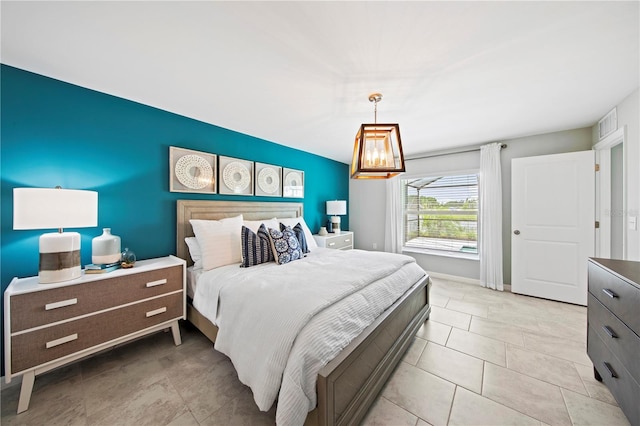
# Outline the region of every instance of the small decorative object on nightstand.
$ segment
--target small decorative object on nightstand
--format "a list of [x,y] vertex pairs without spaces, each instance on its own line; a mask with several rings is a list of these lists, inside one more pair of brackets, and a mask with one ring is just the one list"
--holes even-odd
[[124,252],[122,252],[121,259],[121,264],[122,268],[132,268],[134,265],[136,261],[136,256],[134,252],[128,248],[125,248]]
[[328,234],[324,236],[317,234],[313,236],[315,240],[319,247],[334,249],[345,250],[349,250],[354,248],[354,236],[353,232],[349,231],[344,231],[340,234]]
[[103,228],[103,233],[100,235],[92,239],[92,264],[108,264],[120,261],[121,255],[121,241],[120,237],[112,234],[110,228]]

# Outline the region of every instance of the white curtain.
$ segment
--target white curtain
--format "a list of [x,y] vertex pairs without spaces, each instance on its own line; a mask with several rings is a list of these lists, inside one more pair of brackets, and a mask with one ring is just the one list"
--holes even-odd
[[402,196],[401,179],[395,177],[386,180],[386,203],[385,226],[385,244],[384,251],[394,253],[402,253],[403,240],[403,229]]
[[480,265],[480,281],[482,286],[497,290],[503,291],[502,212],[502,190],[500,157],[501,143],[491,143],[481,147],[479,189],[479,243]]

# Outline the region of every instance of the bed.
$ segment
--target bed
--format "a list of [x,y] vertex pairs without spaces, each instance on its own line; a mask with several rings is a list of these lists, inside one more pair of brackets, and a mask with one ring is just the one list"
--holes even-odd
[[[357,424],[364,416],[411,343],[416,332],[429,316],[428,289],[429,279],[426,274],[413,282],[407,283],[409,288],[388,308],[382,313],[318,372],[316,383],[317,408],[307,414],[305,425],[336,425]],[[185,239],[195,235],[189,220],[219,220],[242,214],[245,220],[259,221],[274,218],[303,218],[303,203],[277,202],[244,202],[197,200],[177,200],[177,255],[187,261],[188,265],[193,265]],[[189,302],[188,307],[188,320],[214,343],[220,330]]]

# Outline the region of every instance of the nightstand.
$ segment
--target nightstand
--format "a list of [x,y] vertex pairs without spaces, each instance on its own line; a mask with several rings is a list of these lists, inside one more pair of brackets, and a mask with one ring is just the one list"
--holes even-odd
[[186,318],[186,261],[173,256],[139,261],[133,267],[102,274],[83,274],[79,279],[53,284],[38,284],[38,277],[14,278],[6,290],[4,300],[5,349],[5,376],[8,384],[14,376],[23,375],[18,410],[18,414],[28,409],[35,376],[108,348],[160,330],[171,328],[175,345],[182,344],[177,320]]
[[349,250],[354,248],[354,237],[353,232],[349,231],[341,231],[341,234],[336,234],[330,233],[326,235],[322,236],[315,234],[313,236],[318,246],[327,248],[345,250]]

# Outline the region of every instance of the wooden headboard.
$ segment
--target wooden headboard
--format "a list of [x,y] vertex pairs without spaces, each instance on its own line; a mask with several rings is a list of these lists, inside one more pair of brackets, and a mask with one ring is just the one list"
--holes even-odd
[[188,266],[193,264],[185,241],[186,237],[194,236],[193,230],[189,221],[190,219],[217,220],[242,214],[244,219],[249,220],[271,219],[275,217],[280,218],[303,217],[303,204],[288,202],[258,202],[236,201],[190,200],[177,200],[177,229],[176,252],[177,256],[187,261]]

